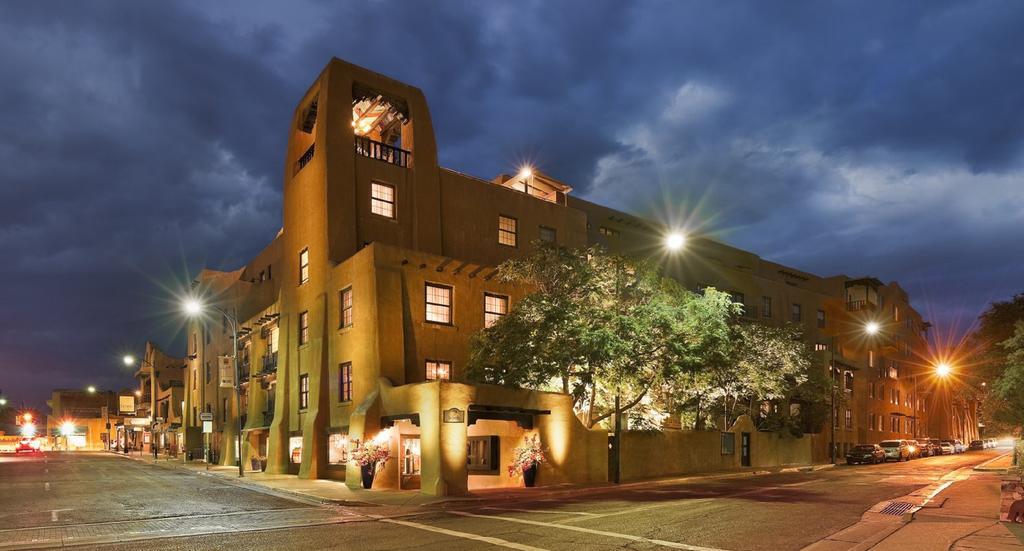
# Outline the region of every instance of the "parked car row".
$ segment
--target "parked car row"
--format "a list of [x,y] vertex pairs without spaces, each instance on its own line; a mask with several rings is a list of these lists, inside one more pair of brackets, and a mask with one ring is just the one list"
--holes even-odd
[[[896,461],[908,461],[916,458],[964,453],[968,448],[959,440],[919,439],[894,439],[882,441],[878,444],[857,445],[851,448],[845,457],[848,464],[876,464],[891,460]],[[984,446],[986,441],[978,440],[971,443],[971,449],[985,449],[981,447],[975,448],[975,442],[980,446]]]
[[973,440],[969,445],[969,450],[978,450],[994,448],[998,447],[999,443],[997,439],[993,438],[985,438],[987,439]]

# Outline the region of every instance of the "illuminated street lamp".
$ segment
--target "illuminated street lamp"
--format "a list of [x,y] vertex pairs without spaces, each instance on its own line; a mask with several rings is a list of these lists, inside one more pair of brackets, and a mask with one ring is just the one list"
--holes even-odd
[[935,374],[941,378],[945,378],[949,376],[952,372],[952,368],[950,364],[946,362],[941,362],[935,366]]
[[668,250],[673,252],[681,250],[686,244],[686,235],[681,232],[673,232],[666,236],[664,242],[665,246]]
[[89,394],[95,394],[97,389],[96,388],[95,386],[91,385],[86,388],[86,389]]
[[880,330],[880,325],[874,321],[870,321],[865,324],[864,330],[867,335],[872,336],[877,334]]
[[33,438],[36,434],[36,428],[34,424],[30,422],[25,422],[27,423],[22,424],[20,431],[23,437],[28,438]]
[[[241,378],[238,372],[237,352],[238,348],[238,322],[235,316],[218,306],[212,305],[208,307],[220,314],[231,325],[232,341],[232,348],[231,355],[234,378],[234,388],[236,396],[236,404],[239,410],[236,416],[238,425],[237,432],[238,477],[244,477],[244,472],[242,458],[242,433],[244,428],[242,424],[241,405]],[[190,317],[199,317],[207,307],[200,300],[194,297],[189,297],[182,304],[183,311]]]
[[0,397],[0,407],[6,406],[7,404],[8,403],[6,398],[4,398]]

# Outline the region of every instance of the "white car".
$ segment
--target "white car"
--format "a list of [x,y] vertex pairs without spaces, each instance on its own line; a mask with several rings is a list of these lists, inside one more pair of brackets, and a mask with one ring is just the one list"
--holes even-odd
[[956,449],[953,443],[949,441],[941,441],[940,446],[942,451],[942,455],[951,455],[956,453]]

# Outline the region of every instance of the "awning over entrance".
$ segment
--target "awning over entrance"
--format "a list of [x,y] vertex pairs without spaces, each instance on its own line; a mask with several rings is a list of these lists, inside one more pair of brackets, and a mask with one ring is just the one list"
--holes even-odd
[[521,428],[529,430],[534,428],[534,417],[537,415],[547,415],[551,413],[550,410],[538,410],[506,406],[495,406],[476,404],[470,404],[468,414],[468,425],[474,425],[476,421],[486,419],[512,421],[516,422]]

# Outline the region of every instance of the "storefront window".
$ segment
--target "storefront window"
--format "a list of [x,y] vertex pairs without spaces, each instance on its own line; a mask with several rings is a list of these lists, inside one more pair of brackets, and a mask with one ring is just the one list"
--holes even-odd
[[347,434],[330,434],[328,439],[329,447],[329,463],[334,464],[344,464],[348,462],[349,442]]
[[302,436],[294,436],[289,438],[289,442],[290,458],[291,462],[296,464],[301,463],[302,440]]

